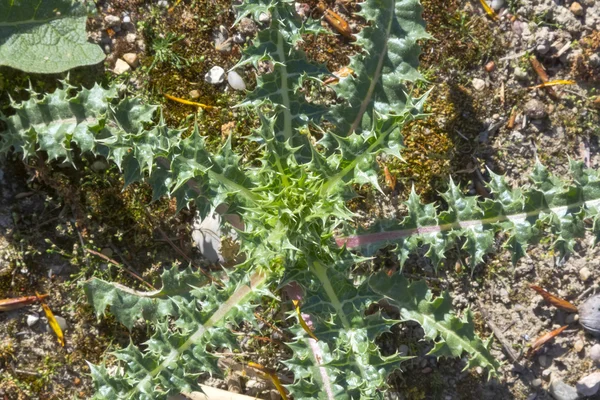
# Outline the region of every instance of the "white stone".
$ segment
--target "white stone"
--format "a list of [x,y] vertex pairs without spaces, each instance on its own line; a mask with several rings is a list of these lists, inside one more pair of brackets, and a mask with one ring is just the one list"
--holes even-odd
[[39,316],[36,314],[29,314],[28,316],[27,314],[27,319],[26,321],[28,326],[31,327],[36,324],[39,320]]
[[228,74],[227,79],[229,84],[233,89],[242,91],[246,89],[246,86],[242,78],[238,73],[234,71],[230,71]]
[[583,340],[579,339],[574,343],[574,346],[573,346],[576,353],[578,353],[582,351],[584,347],[584,343]]
[[213,66],[205,75],[205,81],[211,84],[215,85],[219,84],[223,82],[225,77],[225,72],[223,68],[219,66]]
[[581,395],[586,396],[592,396],[596,394],[600,388],[600,372],[595,372],[579,380],[576,385],[577,390]]
[[505,6],[505,0],[492,0],[491,3],[491,7],[496,11],[498,11]]
[[595,344],[595,346],[594,344],[590,350],[589,355],[589,356],[592,361],[597,364],[600,364],[600,344]]
[[122,74],[131,70],[131,66],[125,61],[121,59],[117,59],[113,72],[118,75]]
[[125,23],[130,23],[131,21],[131,19],[129,15],[125,15],[122,19],[122,22]]
[[480,91],[484,89],[486,85],[484,80],[483,79],[475,78],[472,80],[472,84],[475,89],[475,90]]
[[591,272],[589,268],[585,267],[584,267],[579,270],[579,276],[582,282],[586,282],[590,277],[591,276]]

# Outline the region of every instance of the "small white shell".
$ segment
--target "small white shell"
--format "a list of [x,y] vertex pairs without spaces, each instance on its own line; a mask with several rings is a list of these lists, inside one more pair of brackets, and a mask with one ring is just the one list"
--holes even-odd
[[219,66],[215,66],[210,69],[208,73],[205,74],[205,81],[208,83],[215,85],[222,83],[224,81],[225,73],[224,69]]
[[246,89],[246,86],[242,78],[238,73],[234,71],[230,71],[228,74],[227,79],[229,84],[233,89],[242,91]]

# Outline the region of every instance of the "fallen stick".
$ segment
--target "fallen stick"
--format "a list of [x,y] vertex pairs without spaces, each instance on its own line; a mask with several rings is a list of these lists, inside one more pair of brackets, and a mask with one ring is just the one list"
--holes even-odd
[[[534,55],[530,57],[530,62],[534,70],[542,82],[542,83],[546,83],[549,81],[549,77],[541,64]],[[559,98],[555,90],[552,87],[546,86],[544,88],[550,96],[555,100]]]
[[495,324],[492,320],[491,316],[483,306],[482,302],[478,301],[479,310],[483,317],[486,323],[490,328],[502,346],[505,352],[515,364],[518,361],[519,357],[512,348],[512,347],[502,332]]

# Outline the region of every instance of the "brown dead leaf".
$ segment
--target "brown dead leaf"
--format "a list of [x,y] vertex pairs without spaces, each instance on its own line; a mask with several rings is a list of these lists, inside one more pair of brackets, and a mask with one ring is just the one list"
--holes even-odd
[[563,331],[569,326],[565,325],[541,336],[537,339],[533,343],[527,353],[527,357],[532,356],[536,352],[545,344],[555,337]]
[[537,292],[543,297],[545,301],[556,307],[565,311],[569,312],[578,313],[578,308],[571,303],[565,300],[555,296],[546,291],[540,287],[535,285],[531,285],[530,287]]
[[37,296],[26,296],[14,298],[0,300],[0,311],[6,311],[18,309],[24,307],[48,296],[48,294],[45,294]]

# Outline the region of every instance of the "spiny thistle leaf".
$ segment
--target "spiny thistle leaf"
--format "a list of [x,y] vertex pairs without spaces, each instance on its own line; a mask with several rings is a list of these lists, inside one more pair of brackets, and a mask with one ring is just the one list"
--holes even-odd
[[349,66],[355,73],[342,80],[335,87],[337,94],[346,101],[332,108],[326,118],[334,124],[335,132],[342,137],[347,137],[354,133],[358,134],[371,129],[378,115],[383,116],[402,115],[406,110],[409,101],[404,84],[405,81],[414,81],[421,78],[417,69],[420,52],[418,41],[428,38],[421,15],[422,9],[418,0],[368,0],[361,4],[361,9],[359,13],[370,25],[366,27],[357,35],[356,44],[362,48],[362,53],[352,57]]
[[494,197],[478,203],[475,197],[466,197],[451,181],[450,188],[443,195],[449,210],[438,213],[434,204],[422,205],[413,190],[407,202],[408,214],[402,222],[379,221],[367,232],[338,239],[338,244],[351,248],[359,248],[366,256],[385,246],[395,243],[402,264],[412,252],[421,246],[428,248],[427,256],[438,266],[442,261],[446,250],[459,240],[463,242],[463,250],[469,255],[471,268],[482,261],[482,257],[494,246],[494,233],[503,232],[507,237],[505,245],[512,253],[514,262],[524,255],[528,245],[540,237],[544,227],[549,228],[555,239],[551,246],[563,257],[572,251],[576,239],[584,236],[586,224],[597,234],[598,206],[600,202],[600,177],[597,171],[585,168],[581,162],[570,161],[570,167],[573,179],[569,182],[552,175],[538,161],[531,176],[532,183],[529,187],[511,189],[503,177],[490,172],[492,179],[488,185]]
[[[269,293],[262,288],[266,277],[255,273],[249,281],[246,273],[240,270],[229,275],[224,287],[219,288],[214,285],[194,287],[195,283],[202,283],[207,280],[201,275],[188,270],[182,271],[172,269],[163,273],[163,288],[159,291],[146,293],[133,291],[114,283],[108,283],[95,279],[85,284],[86,293],[90,294],[97,313],[101,314],[108,305],[118,319],[129,327],[140,317],[147,318],[154,325],[154,334],[146,344],[146,350],[142,351],[132,344],[114,354],[122,363],[115,373],[109,374],[103,366],[94,366],[91,371],[97,388],[96,399],[166,399],[168,395],[184,391],[200,390],[196,380],[201,372],[220,374],[217,364],[217,357],[211,354],[207,348],[233,348],[237,346],[235,338],[225,324],[243,320],[253,320],[251,300]],[[130,311],[120,307],[131,307]]]
[[419,323],[422,327],[427,338],[435,342],[435,346],[429,354],[435,356],[460,357],[464,351],[470,356],[466,368],[470,368],[480,366],[488,370],[488,374],[493,375],[500,365],[490,353],[491,339],[484,342],[476,335],[472,315],[469,309],[461,320],[451,312],[452,302],[447,292],[434,299],[425,282],[421,281],[410,284],[402,275],[396,274],[390,277],[382,273],[369,278],[368,285],[376,293],[380,294],[387,303],[397,308],[403,321],[411,320]]

